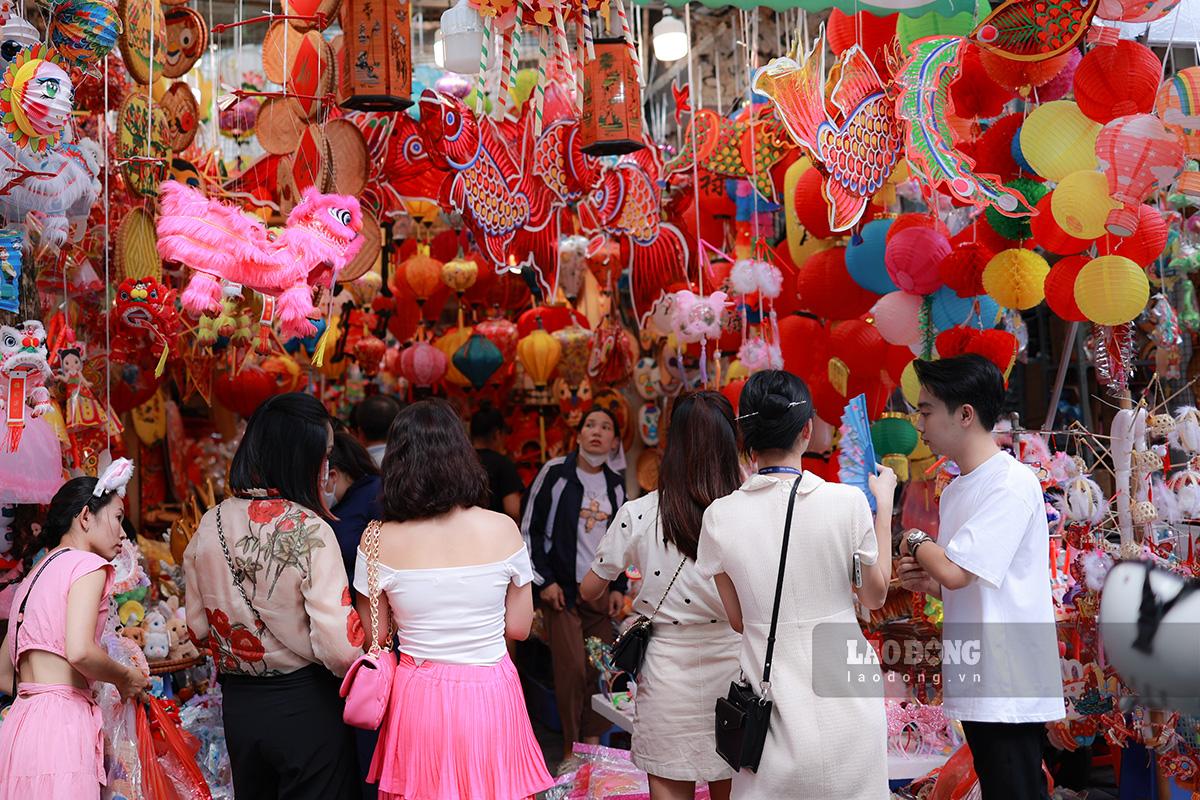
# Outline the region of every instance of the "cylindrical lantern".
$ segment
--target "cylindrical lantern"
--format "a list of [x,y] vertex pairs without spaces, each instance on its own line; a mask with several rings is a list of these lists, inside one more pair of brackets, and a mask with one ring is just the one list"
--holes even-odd
[[907,346],[919,343],[921,334],[920,314],[923,301],[922,297],[901,292],[892,292],[881,297],[871,310],[875,325],[882,337],[890,344]]
[[1059,181],[1073,172],[1096,169],[1095,145],[1100,126],[1082,113],[1074,102],[1061,100],[1042,104],[1034,109],[1020,129],[1020,151],[1038,175],[1049,180]]
[[1044,299],[1044,285],[1049,266],[1044,258],[1031,250],[1010,249],[998,253],[989,263],[983,274],[983,282],[988,295],[992,297],[1002,306],[1018,310],[1024,310],[1037,305]]
[[1161,62],[1151,49],[1129,38],[1117,42],[1116,46],[1098,46],[1085,55],[1076,70],[1074,80],[1074,96],[1080,111],[1094,121],[1104,124],[1118,117],[1149,112],[1153,109],[1162,70]]
[[1058,255],[1073,255],[1081,252],[1089,246],[1090,240],[1073,237],[1061,228],[1052,213],[1053,191],[1040,199],[1035,207],[1038,213],[1029,220],[1031,237],[1036,244],[1048,252]]
[[973,297],[985,293],[982,281],[983,271],[995,253],[984,244],[976,242],[964,242],[954,246],[954,250],[943,258],[939,264],[939,274],[943,283],[961,297]]
[[1091,321],[1099,325],[1114,326],[1130,322],[1142,312],[1149,298],[1149,281],[1143,269],[1129,259],[1118,256],[1103,256],[1093,260],[1083,267],[1076,279],[1075,286],[1075,298],[1081,312]]
[[911,294],[924,295],[937,290],[942,285],[938,265],[952,250],[946,236],[934,229],[922,227],[910,227],[890,237],[885,252],[885,261],[888,274],[897,287]]
[[1105,222],[1115,203],[1108,197],[1108,182],[1102,173],[1090,169],[1072,173],[1061,180],[1051,195],[1051,212],[1056,222],[1062,230],[1073,237],[1089,240],[1105,234]]
[[1118,236],[1130,236],[1138,225],[1138,207],[1152,192],[1170,185],[1182,171],[1185,159],[1183,147],[1178,134],[1166,129],[1161,120],[1149,113],[1117,118],[1103,127],[1096,139],[1095,150],[1101,170],[1106,175],[1110,197],[1122,205],[1108,213],[1105,226],[1109,233]]
[[870,426],[871,437],[874,449],[881,462],[894,470],[899,480],[904,481],[908,479],[908,456],[917,446],[919,439],[918,433],[907,415],[897,412],[886,412]]
[[1126,257],[1143,267],[1147,267],[1165,251],[1169,235],[1169,226],[1160,212],[1151,205],[1142,204],[1137,207],[1138,219],[1137,229],[1128,237],[1119,237],[1108,235],[1102,236],[1096,240],[1097,255],[1116,255]]
[[583,152],[594,156],[626,154],[643,148],[641,96],[637,74],[629,45],[624,38],[605,38],[594,40],[595,58],[586,63],[584,71],[585,80],[582,115],[580,119],[580,133]]
[[484,45],[485,28],[479,13],[465,0],[460,0],[441,15],[441,27],[444,69],[463,75],[474,75],[478,73],[480,64],[480,54]]
[[428,388],[442,378],[447,368],[447,360],[444,353],[430,344],[423,342],[417,342],[403,351],[400,358],[401,371],[403,376],[415,387],[422,388]]
[[412,65],[411,42],[411,10],[409,0],[343,0],[340,7],[340,22],[344,35],[338,70],[340,104],[346,108],[377,111],[400,111],[411,105]]
[[1044,286],[1046,301],[1051,311],[1065,321],[1084,322],[1089,318],[1079,309],[1075,299],[1075,283],[1080,272],[1090,261],[1089,257],[1082,255],[1073,255],[1060,260],[1053,265],[1046,277]]

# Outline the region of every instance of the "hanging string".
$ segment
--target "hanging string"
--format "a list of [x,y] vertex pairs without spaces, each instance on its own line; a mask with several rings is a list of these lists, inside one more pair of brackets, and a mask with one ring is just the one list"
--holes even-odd
[[[699,133],[697,123],[697,113],[700,109],[693,104],[690,123],[691,134],[693,185],[693,201],[696,230],[697,250],[696,249],[699,295],[704,296],[704,272],[703,267],[705,256],[703,252],[701,228],[700,195],[697,137]],[[689,46],[687,57],[687,67],[689,90],[694,90],[694,75],[693,48]],[[685,25],[688,41],[693,42],[690,3],[685,5]]]
[[[112,384],[111,379],[111,325],[110,314],[111,308],[110,277],[110,194],[109,175],[112,164],[109,155],[108,132],[110,103],[109,94],[109,63],[112,55],[106,55],[104,62],[104,81],[103,104],[104,113],[101,126],[101,146],[104,157],[103,203],[104,219],[103,233],[104,241],[103,268],[104,272],[105,334],[105,357],[106,414],[111,413]],[[108,445],[111,451],[111,440]]]

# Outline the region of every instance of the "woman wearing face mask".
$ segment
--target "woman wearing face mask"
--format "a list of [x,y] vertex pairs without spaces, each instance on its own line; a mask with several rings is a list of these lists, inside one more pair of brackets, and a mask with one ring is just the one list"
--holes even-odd
[[563,730],[565,755],[571,754],[573,742],[597,743],[610,724],[591,709],[590,698],[598,679],[586,656],[585,641],[593,636],[610,643],[614,637],[611,621],[623,610],[626,583],[623,577],[613,583],[612,590],[590,602],[579,598],[579,584],[587,574],[610,520],[625,500],[623,476],[607,465],[620,437],[619,424],[611,411],[596,406],[580,422],[577,451],[546,463],[531,487],[521,529],[528,544],[552,655],[556,697]]
[[197,640],[207,640],[216,661],[224,698],[223,719],[236,797],[347,800],[359,797],[358,768],[350,729],[343,724],[338,678],[361,652],[364,635],[352,602],[340,551],[321,494],[334,437],[329,416],[319,401],[306,394],[290,393],[269,398],[251,417],[232,464],[229,497],[205,515],[184,554],[188,624]]
[[80,477],[63,484],[52,500],[39,538],[31,544],[31,553],[45,549],[49,552],[29,571],[14,595],[14,616],[0,656],[0,690],[17,696],[0,730],[0,799],[32,798],[99,798],[105,780],[100,714],[92,698],[91,682],[102,681],[115,684],[124,700],[138,695],[148,684],[148,676],[112,660],[98,643],[109,607],[113,570],[111,563],[123,542],[124,487],[132,472],[132,463],[120,458],[100,478]]
[[343,561],[352,587],[356,554],[363,532],[371,521],[382,517],[381,491],[382,487],[380,471],[367,450],[355,436],[340,431],[334,435],[334,443],[328,459],[328,474],[324,483],[323,499],[335,518],[331,523],[339,544]]

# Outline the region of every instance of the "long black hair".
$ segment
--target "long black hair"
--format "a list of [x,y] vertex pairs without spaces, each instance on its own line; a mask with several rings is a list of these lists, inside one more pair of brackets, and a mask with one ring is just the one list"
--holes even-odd
[[367,450],[355,436],[345,431],[335,433],[333,446],[329,456],[329,464],[332,469],[336,469],[347,477],[352,483],[366,476],[380,476],[380,470],[377,466]]
[[780,370],[763,370],[751,376],[742,389],[739,401],[739,421],[742,433],[744,450],[747,454],[769,450],[791,450],[814,414],[814,409],[810,391],[804,381],[794,374]]
[[81,476],[69,480],[60,487],[49,504],[41,530],[36,536],[31,534],[33,516],[36,506],[18,506],[18,513],[13,522],[14,544],[12,556],[21,560],[22,568],[14,578],[0,584],[0,590],[21,581],[29,572],[35,556],[43,550],[51,550],[59,546],[63,537],[70,529],[73,521],[87,508],[94,516],[106,507],[118,496],[118,492],[106,492],[97,497],[93,494],[99,479],[89,476]]
[[235,495],[245,495],[254,490],[274,490],[283,498],[309,509],[326,520],[331,518],[322,498],[321,468],[326,456],[331,419],[325,408],[315,397],[294,391],[272,397],[259,406],[249,420],[242,440],[233,458],[230,477],[230,488]]
[[486,505],[490,495],[487,475],[469,439],[463,422],[448,402],[434,399],[421,401],[407,406],[398,414],[391,427],[383,468],[383,513],[386,521],[403,521],[437,517],[454,509]]
[[667,430],[665,450],[659,472],[658,506],[663,538],[692,560],[696,558],[702,518],[705,510],[712,502],[733,492],[741,483],[737,437],[732,406],[727,398],[715,391],[701,391],[685,395],[675,400]]

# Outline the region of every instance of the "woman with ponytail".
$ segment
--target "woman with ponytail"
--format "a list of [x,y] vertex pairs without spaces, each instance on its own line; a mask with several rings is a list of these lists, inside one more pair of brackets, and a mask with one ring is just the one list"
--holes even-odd
[[78,477],[64,484],[52,499],[41,534],[32,547],[35,552],[44,548],[47,554],[29,570],[13,597],[13,612],[0,659],[0,690],[16,697],[0,731],[0,800],[99,798],[105,779],[100,715],[92,696],[92,682],[112,682],[126,700],[139,694],[148,684],[147,676],[110,658],[99,643],[109,604],[113,574],[111,563],[123,540],[124,494],[133,463],[119,458],[100,478]]

